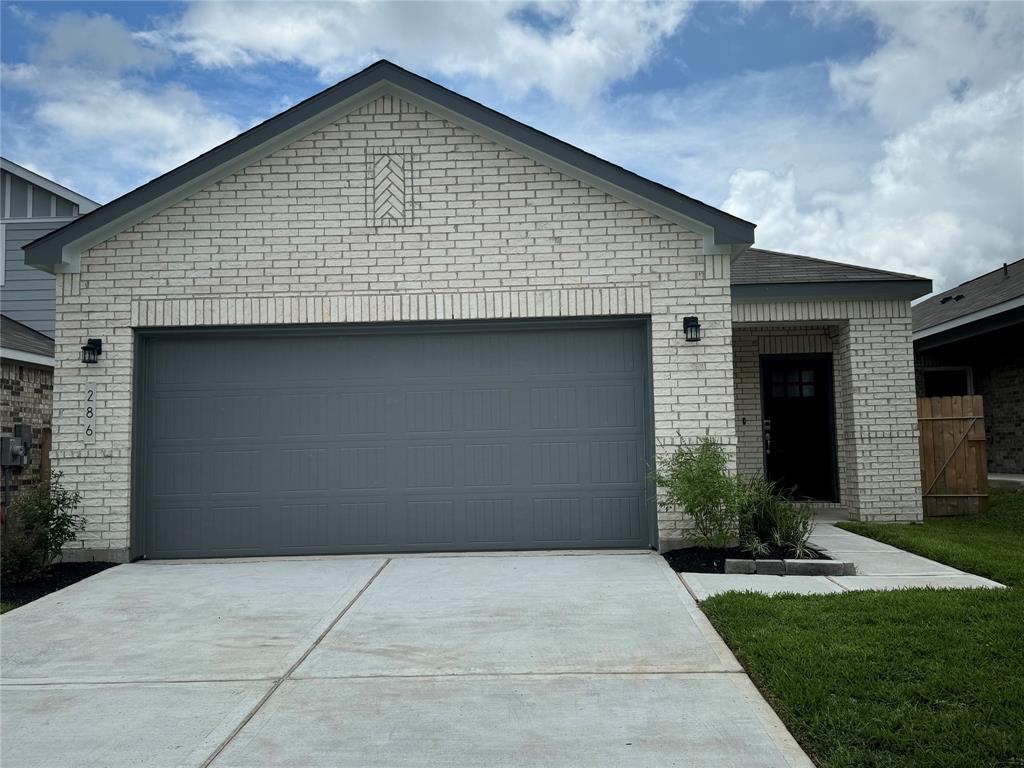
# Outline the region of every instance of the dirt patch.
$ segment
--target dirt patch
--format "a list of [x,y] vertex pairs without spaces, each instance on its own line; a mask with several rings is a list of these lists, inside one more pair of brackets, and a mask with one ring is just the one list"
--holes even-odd
[[55,592],[79,581],[116,565],[118,563],[104,562],[83,562],[81,563],[58,563],[50,566],[41,577],[28,581],[10,584],[5,582],[0,585],[0,601],[17,606],[25,604],[51,593]]
[[[761,559],[765,560],[791,558],[791,553],[782,551],[769,553],[754,559],[750,553],[738,548],[722,548],[712,549],[700,547],[688,547],[665,552],[663,556],[674,571],[679,572],[704,573],[724,573],[724,564],[726,559],[737,559],[748,560]],[[806,549],[803,559],[818,559],[827,560],[832,559],[818,550]]]

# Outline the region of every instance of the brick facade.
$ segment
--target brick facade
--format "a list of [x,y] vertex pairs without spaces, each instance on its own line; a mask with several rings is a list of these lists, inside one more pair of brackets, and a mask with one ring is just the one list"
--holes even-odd
[[[145,220],[82,255],[81,272],[58,276],[57,351],[58,360],[54,458],[70,484],[80,487],[88,526],[69,556],[126,557],[129,539],[133,329],[157,326],[246,325],[649,314],[651,318],[655,428],[662,449],[709,432],[734,450],[731,304],[728,256],[705,254],[703,237],[392,97],[384,97]],[[82,443],[81,404],[87,382],[99,389],[95,443]],[[658,521],[662,546],[681,538],[683,514],[661,512]],[[86,337],[101,337],[104,345],[99,364],[87,367],[78,362],[79,348]],[[682,317],[698,314],[705,336],[699,345],[682,340]]]
[[30,467],[12,469],[11,493],[40,479],[42,466],[49,461],[43,455],[45,449],[44,434],[51,429],[54,373],[50,368],[4,359],[0,363],[0,392],[2,396],[2,408],[0,412],[0,435],[12,436],[16,424],[27,424],[32,427],[34,447]]
[[762,453],[759,355],[804,352],[832,353],[833,361],[840,508],[855,519],[888,522],[921,520],[922,512],[910,306],[909,301],[796,301],[764,303],[754,302],[736,303],[733,308],[738,470],[747,475],[762,471]]

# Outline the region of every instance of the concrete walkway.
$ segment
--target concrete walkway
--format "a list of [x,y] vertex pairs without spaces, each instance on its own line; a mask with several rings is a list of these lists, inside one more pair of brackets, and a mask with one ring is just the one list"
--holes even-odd
[[1004,586],[989,579],[974,575],[836,527],[839,517],[818,517],[810,542],[815,549],[824,550],[832,559],[854,562],[857,572],[856,576],[785,576],[681,573],[680,577],[691,593],[699,600],[728,591],[752,591],[765,594],[824,594],[858,590],[889,590],[920,587],[949,588],[999,588]]
[[769,768],[812,766],[661,557],[647,554],[550,554],[534,555],[363,557],[204,563],[143,563],[119,566],[0,617],[0,707],[3,766],[562,766],[737,765]]

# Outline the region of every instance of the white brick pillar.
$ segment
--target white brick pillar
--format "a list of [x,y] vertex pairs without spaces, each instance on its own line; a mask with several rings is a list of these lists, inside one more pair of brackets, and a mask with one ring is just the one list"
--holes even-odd
[[852,318],[841,326],[835,339],[835,361],[842,384],[843,415],[841,447],[845,454],[847,506],[853,518],[869,521],[921,521],[922,513],[911,320],[907,317]]

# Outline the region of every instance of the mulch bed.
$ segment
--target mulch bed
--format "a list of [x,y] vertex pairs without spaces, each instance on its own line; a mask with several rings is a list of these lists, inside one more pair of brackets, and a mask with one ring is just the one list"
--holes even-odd
[[116,565],[118,563],[104,562],[74,562],[70,563],[58,563],[50,566],[42,576],[33,580],[11,584],[5,583],[0,584],[0,601],[20,606],[61,589]]
[[[749,560],[753,559],[750,553],[738,548],[718,548],[688,547],[667,552],[662,555],[674,571],[679,572],[702,573],[724,573],[724,564],[726,559],[742,559]],[[787,553],[779,553],[764,554],[758,558],[763,560],[785,558],[792,557]],[[826,555],[815,550],[808,549],[804,558],[831,559]]]

